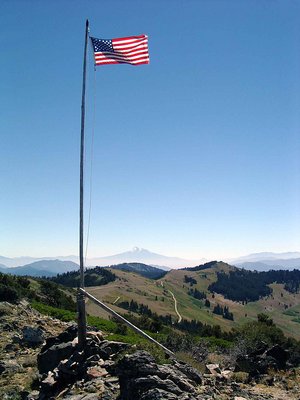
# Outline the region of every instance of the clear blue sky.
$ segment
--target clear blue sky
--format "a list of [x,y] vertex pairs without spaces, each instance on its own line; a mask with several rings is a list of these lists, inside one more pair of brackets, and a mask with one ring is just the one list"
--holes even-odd
[[[205,257],[218,259],[255,252],[300,250],[300,51],[300,2],[291,0],[265,1],[220,0],[70,1],[24,1],[2,0],[0,6],[0,37],[1,59],[0,67],[1,131],[0,162],[1,169],[0,226],[0,254],[7,256],[50,256],[78,254],[79,149],[82,66],[85,20],[89,17],[92,37],[108,38],[148,33],[151,62],[148,66],[117,65],[98,67],[94,75],[92,53],[89,54],[87,120],[87,166],[91,159],[90,148],[93,126],[95,131],[94,147],[92,212],[88,256],[102,256],[124,251],[134,246],[140,246],[159,253],[190,258]],[[89,186],[87,182],[86,211],[87,216]],[[95,102],[95,121],[93,125],[94,98]]]

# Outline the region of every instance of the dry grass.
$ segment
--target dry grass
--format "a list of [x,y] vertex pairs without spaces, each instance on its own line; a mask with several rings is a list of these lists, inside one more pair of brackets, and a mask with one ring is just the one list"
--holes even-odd
[[[118,302],[132,300],[146,305],[160,316],[170,314],[176,321],[177,317],[174,308],[174,302],[168,290],[173,292],[177,300],[178,311],[184,319],[195,319],[211,325],[219,324],[224,330],[229,330],[233,327],[242,324],[247,321],[256,319],[258,313],[266,312],[283,331],[287,335],[300,339],[299,323],[293,321],[294,316],[284,314],[286,303],[290,309],[300,310],[300,294],[291,294],[283,289],[283,285],[272,283],[273,295],[268,298],[246,304],[229,300],[218,294],[213,297],[207,290],[208,286],[216,280],[216,272],[222,270],[226,272],[232,268],[226,264],[218,263],[217,267],[199,271],[171,270],[162,279],[157,281],[145,278],[137,274],[114,270],[119,280],[104,286],[88,288],[89,292],[99,299],[105,302],[118,312],[125,312],[117,306]],[[204,307],[204,303],[188,295],[189,284],[184,282],[185,274],[197,280],[197,284],[192,287],[205,292],[211,304],[210,308]],[[217,304],[228,306],[234,317],[234,321],[227,320],[222,317],[212,313],[213,307]],[[88,301],[87,310],[89,314],[99,316],[106,316],[108,315],[95,305]],[[117,302],[113,303],[119,298]]]

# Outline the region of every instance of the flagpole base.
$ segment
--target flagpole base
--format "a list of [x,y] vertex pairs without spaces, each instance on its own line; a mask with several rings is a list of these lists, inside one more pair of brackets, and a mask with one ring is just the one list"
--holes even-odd
[[78,345],[80,349],[84,349],[86,342],[86,330],[87,332],[86,325],[86,321],[85,300],[85,296],[78,289],[77,296],[77,310],[78,330]]

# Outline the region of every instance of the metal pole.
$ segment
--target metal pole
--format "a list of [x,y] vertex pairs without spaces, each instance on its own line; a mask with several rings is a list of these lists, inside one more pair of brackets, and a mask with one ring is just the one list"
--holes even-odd
[[[84,141],[85,119],[85,103],[86,81],[86,67],[87,49],[89,26],[89,21],[86,20],[85,42],[84,49],[83,74],[82,96],[81,111],[81,135],[80,158],[80,215],[79,238],[80,269],[80,288],[84,289],[84,268],[83,245],[83,214],[84,178]],[[84,347],[86,340],[86,323],[85,300],[84,295],[78,291],[77,296],[78,325],[78,341],[79,347]]]
[[154,343],[160,347],[168,354],[173,357],[174,357],[174,353],[157,341],[137,327],[109,307],[105,304],[97,299],[93,296],[84,290],[84,289],[80,288],[79,290],[80,292],[106,311],[113,315],[113,316],[119,320],[124,323],[136,332],[147,339]]

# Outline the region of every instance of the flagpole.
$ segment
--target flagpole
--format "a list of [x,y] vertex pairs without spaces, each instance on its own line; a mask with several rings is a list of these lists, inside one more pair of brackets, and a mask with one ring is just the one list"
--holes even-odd
[[[84,289],[84,268],[83,245],[83,210],[84,188],[84,144],[85,122],[85,103],[86,81],[86,70],[87,48],[88,43],[89,21],[86,19],[85,43],[84,48],[83,75],[82,95],[81,112],[81,134],[80,157],[80,199],[79,232],[79,245],[80,267],[80,288]],[[78,343],[80,348],[84,347],[86,340],[86,321],[85,300],[85,296],[78,290],[77,297],[78,327]]]

